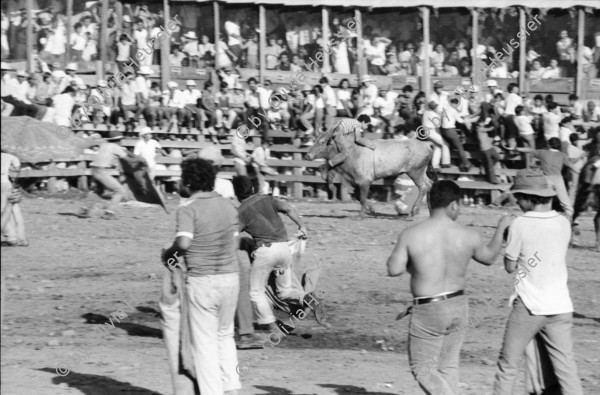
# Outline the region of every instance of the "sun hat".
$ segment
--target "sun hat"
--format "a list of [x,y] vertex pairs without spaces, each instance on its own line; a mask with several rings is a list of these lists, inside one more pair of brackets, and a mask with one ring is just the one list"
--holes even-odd
[[308,91],[310,91],[308,92],[313,91],[313,87],[311,85],[305,84],[304,84],[301,90],[303,92]]
[[214,146],[208,146],[201,149],[198,154],[199,158],[212,162],[216,166],[220,166],[222,163],[224,158],[223,157],[220,150]]
[[174,81],[169,81],[167,85],[169,87],[167,88],[172,88],[174,89],[178,87],[178,83]]
[[186,82],[186,86],[196,86],[196,84],[194,80],[187,80]]
[[147,135],[148,134],[152,134],[152,129],[150,127],[146,126],[141,128],[140,128],[139,132],[139,136]]
[[498,87],[498,84],[496,80],[487,80],[486,82],[485,80],[484,86],[489,87]]
[[69,70],[76,71],[77,71],[78,68],[77,63],[70,63],[65,67],[65,71]]
[[434,81],[433,87],[436,88],[443,88],[444,86],[442,81],[438,80]]
[[143,66],[139,68],[138,74],[145,75],[149,75],[153,73],[152,69],[148,66]]
[[121,139],[124,137],[119,130],[111,130],[108,137],[105,139],[108,141],[116,141]]
[[557,194],[553,186],[541,171],[524,169],[517,172],[513,186],[510,188],[511,193],[520,193],[545,197],[557,196]]

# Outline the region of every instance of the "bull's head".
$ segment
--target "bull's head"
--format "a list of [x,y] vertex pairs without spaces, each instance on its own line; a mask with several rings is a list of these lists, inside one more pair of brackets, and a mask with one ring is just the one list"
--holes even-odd
[[331,133],[323,133],[316,139],[313,146],[309,150],[306,156],[307,160],[313,160],[321,158],[328,158],[328,154],[330,150],[331,142]]

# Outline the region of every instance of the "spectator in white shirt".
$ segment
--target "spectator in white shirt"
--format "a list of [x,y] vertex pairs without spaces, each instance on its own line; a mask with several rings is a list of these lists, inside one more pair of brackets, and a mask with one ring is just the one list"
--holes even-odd
[[353,104],[351,99],[352,97],[352,90],[350,89],[349,80],[345,78],[340,81],[337,92],[337,111],[336,116],[340,117],[344,117],[353,118]]
[[587,102],[587,106],[585,110],[583,112],[583,116],[584,122],[600,122],[600,107],[593,101],[591,100]]
[[73,61],[77,61],[82,59],[83,50],[85,49],[86,39],[83,32],[83,28],[82,24],[78,22],[74,26],[74,31],[71,35],[69,43],[71,47],[71,57]]
[[168,94],[165,101],[165,117],[169,122],[169,127],[168,131],[170,131],[175,124],[176,124],[181,128],[185,114],[184,110],[185,106],[184,96],[182,91],[178,89],[178,83],[174,81],[170,81],[167,86],[168,86]]
[[142,101],[141,94],[139,93],[137,85],[133,78],[133,73],[129,72],[125,73],[126,79],[121,85],[119,89],[121,93],[120,102],[121,115],[125,121],[127,130],[133,132],[139,119],[140,114],[142,113],[145,107]]
[[180,46],[173,46],[171,50],[172,52],[169,56],[169,66],[174,67],[182,67],[183,61],[186,57],[184,53],[182,53],[179,47]]
[[[266,114],[266,109],[270,107],[268,91],[265,88],[258,86],[257,79],[253,78],[248,79],[248,86],[249,88],[246,92],[246,104],[248,108],[247,119],[252,125],[266,135],[268,125],[265,120]],[[247,125],[250,129],[251,125]]]
[[188,127],[189,132],[193,123],[195,128],[199,130],[200,128],[201,117],[200,108],[198,105],[198,101],[202,95],[200,90],[196,88],[196,82],[193,80],[186,80],[186,89],[182,93],[184,104],[184,121]]
[[206,61],[214,60],[215,52],[214,44],[210,43],[209,41],[209,37],[206,35],[202,35],[201,38],[201,42],[198,47],[199,55],[202,60]]
[[432,167],[435,169],[439,169],[440,165],[440,158],[441,160],[441,167],[446,168],[450,167],[450,152],[442,137],[438,131],[441,125],[441,118],[437,110],[440,107],[438,103],[434,101],[430,101],[427,106],[427,109],[424,111],[422,121],[422,132],[417,134],[428,136],[426,137],[434,144],[433,148]]
[[568,112],[569,112],[571,117],[574,119],[582,119],[583,115],[583,105],[580,100],[579,102],[579,98],[578,96],[574,94],[570,94],[568,98],[569,102]]
[[460,171],[464,172],[468,172],[472,166],[467,156],[456,130],[456,121],[466,125],[467,129],[470,129],[470,124],[460,116],[456,108],[459,105],[460,101],[458,97],[455,96],[450,98],[447,106],[442,108],[441,127],[440,131],[442,136],[447,143],[452,146],[458,151],[461,162]]
[[431,93],[429,100],[433,101],[439,105],[443,108],[447,107],[448,103],[448,93],[441,90],[444,86],[442,82],[443,81],[435,80],[433,86],[433,93]]
[[377,86],[373,83],[374,81],[371,77],[367,75],[363,75],[361,78],[361,83],[362,87],[360,91],[362,102],[363,107],[358,110],[357,116],[363,114],[371,116],[375,115],[374,114],[374,108],[373,106],[375,101],[378,96],[378,90]]
[[76,91],[73,87],[69,86],[65,88],[62,94],[56,95],[52,97],[52,106],[54,109],[54,123],[60,126],[71,126],[70,118],[73,112],[73,108],[75,104],[75,99]]
[[184,42],[182,50],[185,55],[187,55],[188,61],[188,67],[200,67],[199,63],[200,59],[200,54],[199,50],[198,41],[195,31],[190,31],[183,36]]
[[504,138],[511,149],[516,147],[516,142],[519,135],[518,129],[515,123],[515,108],[523,103],[522,97],[518,95],[519,89],[517,83],[510,83],[507,88],[508,93],[505,100],[504,114],[503,116],[505,128],[505,133]]
[[561,70],[558,66],[558,62],[556,59],[552,59],[549,64],[549,66],[544,72],[542,76],[543,79],[561,78]]
[[323,95],[322,95],[325,107],[324,122],[326,130],[330,132],[333,125],[337,114],[337,110],[338,102],[336,93],[330,85],[327,77],[322,77],[319,82],[323,90]]
[[543,119],[543,124],[544,136],[547,143],[552,137],[560,138],[559,129],[559,124],[561,119],[559,115],[560,114],[560,110],[556,102],[552,102],[547,105],[548,112],[542,115]]
[[[241,60],[242,50],[242,39],[241,35],[239,22],[235,21],[226,21],[224,25],[225,30],[227,34],[229,50],[234,54],[236,59],[234,62],[236,65],[240,58]],[[231,88],[235,85],[230,85]]]
[[535,149],[535,134],[532,126],[533,116],[525,114],[525,107],[519,104],[515,109],[515,123],[519,131],[519,134],[522,140],[526,142],[528,148]]
[[135,144],[133,154],[138,155],[145,159],[145,160],[148,165],[148,175],[151,180],[155,180],[156,168],[156,158],[157,150],[159,150],[163,156],[167,156],[167,154],[156,140],[152,139],[152,130],[148,127],[144,127],[140,129],[139,136],[141,139]]
[[534,60],[532,63],[532,67],[530,71],[529,72],[529,78],[534,79],[541,79],[546,71],[546,69],[544,68],[539,60]]
[[388,87],[382,87],[379,92],[379,96],[374,103],[375,116],[382,124],[381,126],[385,127],[385,131],[391,135],[393,135],[394,131],[393,127],[398,123],[399,119],[396,100],[398,99],[398,94],[394,92]]

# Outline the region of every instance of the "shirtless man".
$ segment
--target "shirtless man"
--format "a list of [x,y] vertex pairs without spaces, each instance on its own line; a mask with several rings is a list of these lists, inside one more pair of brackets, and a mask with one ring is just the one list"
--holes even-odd
[[338,121],[334,126],[332,131],[335,144],[338,149],[339,153],[329,160],[330,167],[333,167],[345,161],[347,154],[347,149],[344,144],[339,140],[345,138],[344,136],[348,134],[354,134],[354,142],[358,145],[364,146],[372,150],[375,150],[375,143],[366,138],[362,137],[361,132],[366,129],[371,122],[371,119],[368,115],[362,114],[357,119],[345,118]]
[[[455,222],[459,212],[460,189],[454,181],[443,180],[433,184],[429,198],[430,218],[403,230],[387,263],[389,277],[398,276],[406,272],[411,273],[411,291],[414,298],[409,329],[409,362],[412,373],[426,394],[449,395],[458,393],[458,377],[459,355],[468,321],[468,301],[464,294],[467,266],[471,258],[485,265],[492,265],[501,251],[504,231],[513,220],[513,216],[503,216],[492,239],[487,245],[478,232]],[[419,368],[424,366],[433,367],[424,371]]]

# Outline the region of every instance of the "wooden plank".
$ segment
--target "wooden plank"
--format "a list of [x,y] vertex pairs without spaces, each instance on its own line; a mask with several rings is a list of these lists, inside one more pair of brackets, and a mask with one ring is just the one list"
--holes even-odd
[[[169,63],[170,47],[170,42],[171,38],[160,40],[161,56],[161,64],[164,67],[160,67],[161,84],[161,88],[163,91],[168,89],[167,85],[170,80],[171,76],[171,67],[168,67]],[[169,0],[163,0],[163,11],[165,27],[167,27],[170,20]]]
[[520,32],[519,33],[520,37],[519,58],[519,91],[522,95],[525,89],[526,67],[526,34],[525,30],[526,20],[526,16],[524,7],[519,7]]
[[559,93],[568,94],[574,92],[574,78],[557,78],[555,79],[528,79],[526,84],[527,88],[527,91],[531,94],[545,93],[549,94],[554,93]]
[[[34,43],[34,38],[33,23],[34,19],[33,14],[33,0],[26,0],[26,17],[27,21],[26,32],[26,45],[29,49],[33,49]],[[33,61],[33,50],[27,50],[26,53],[26,57],[27,65],[26,70],[31,73],[35,71]]]
[[[101,7],[100,19],[101,19],[98,42],[100,48],[100,52],[99,57],[101,67],[99,69],[102,71],[98,77],[100,79],[104,79],[105,71],[105,65],[109,64],[108,63],[107,54],[108,26],[108,0],[102,0]],[[131,57],[135,58],[135,54],[132,53]]]

